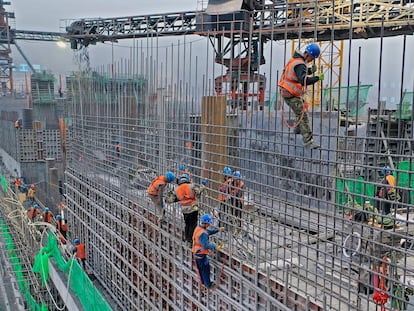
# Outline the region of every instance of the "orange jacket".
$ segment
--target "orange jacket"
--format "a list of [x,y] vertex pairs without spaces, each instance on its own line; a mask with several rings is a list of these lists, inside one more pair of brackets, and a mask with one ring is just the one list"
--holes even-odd
[[58,231],[62,232],[66,232],[68,229],[66,224],[65,223],[64,225],[62,220],[58,221],[57,222],[56,227]]
[[231,197],[239,198],[242,198],[243,196],[242,189],[244,185],[244,182],[240,180],[236,180],[231,184],[230,188],[230,192],[229,190]]
[[16,178],[15,185],[19,187],[23,185],[22,184],[21,178]]
[[147,193],[151,195],[159,195],[159,191],[161,187],[162,188],[167,184],[167,180],[165,176],[163,174],[152,181],[147,190]]
[[230,184],[232,183],[232,179],[233,178],[229,177],[225,180],[224,180],[222,184],[218,187],[219,194],[218,198],[220,202],[222,202],[226,201],[228,197]]
[[196,202],[196,196],[191,184],[189,183],[185,183],[180,185],[176,188],[176,194],[177,198],[182,206],[193,206]]
[[296,65],[301,64],[305,64],[305,63],[304,59],[300,58],[291,58],[288,62],[283,71],[281,78],[278,85],[286,90],[291,94],[296,97],[302,97],[305,92],[305,89],[303,85],[299,82],[295,72],[294,69]]
[[42,221],[44,222],[51,223],[52,219],[52,214],[49,210],[49,212],[44,212],[43,215]]
[[395,179],[396,178],[392,175],[386,175],[384,180],[384,184],[385,184],[379,191],[378,197],[379,196],[380,198],[384,198],[384,190],[385,188],[387,193],[388,193],[394,190],[395,184],[396,184]]
[[35,209],[33,206],[28,212],[28,217],[33,220],[34,219],[38,217],[39,213],[38,209]]
[[207,255],[210,253],[210,250],[206,249],[204,249],[200,242],[200,238],[201,234],[205,233],[208,234],[206,229],[202,227],[198,226],[197,226],[193,234],[193,246],[192,251],[194,254]]
[[76,258],[81,259],[86,259],[86,256],[85,245],[81,243],[82,244],[77,245],[76,247],[77,249],[76,254]]

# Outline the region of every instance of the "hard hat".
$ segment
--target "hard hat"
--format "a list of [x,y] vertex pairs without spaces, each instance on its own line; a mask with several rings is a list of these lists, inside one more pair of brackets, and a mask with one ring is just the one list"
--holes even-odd
[[201,216],[200,221],[201,224],[207,224],[211,225],[212,223],[212,219],[211,215],[207,214],[203,214],[205,215]]
[[320,55],[320,50],[319,45],[315,44],[317,43],[313,43],[309,45],[305,48],[305,50],[308,54],[314,58],[318,58]]
[[49,208],[47,206],[45,209],[45,212],[49,212]]
[[190,182],[190,178],[187,174],[183,174],[183,176],[182,174],[178,182],[179,186],[180,185],[184,183],[188,183]]
[[61,219],[62,221],[62,216],[61,215],[57,215],[56,218],[56,220],[60,221]]
[[231,168],[227,167],[224,167],[223,172],[224,175],[226,175],[230,176],[232,173],[232,172]]
[[171,172],[169,171],[165,173],[165,176],[168,183],[170,183],[174,181],[175,179],[175,175]]
[[36,209],[40,208],[39,207],[39,205],[38,204],[34,204],[33,208],[34,207]]
[[74,239],[74,243],[75,245],[79,245],[80,244],[80,240],[78,239]]
[[35,188],[35,185],[33,184],[32,183],[30,187],[33,189]]
[[186,169],[186,166],[184,164],[180,164],[179,167],[179,171],[182,171]]
[[389,175],[392,174],[392,170],[390,166],[386,165],[388,166],[386,166],[381,170],[381,174],[385,175]]
[[240,171],[235,171],[233,175],[234,178],[241,178],[241,175]]

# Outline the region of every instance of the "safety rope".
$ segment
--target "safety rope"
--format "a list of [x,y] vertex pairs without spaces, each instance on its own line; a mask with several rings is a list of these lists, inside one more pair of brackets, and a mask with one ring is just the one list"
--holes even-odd
[[[309,105],[304,99],[302,95],[302,98],[303,104],[300,118],[292,125],[290,125],[286,118],[284,114],[284,108],[283,110],[284,104],[284,100],[282,96],[280,96],[279,99],[280,111],[282,118],[283,123],[290,129],[293,129],[299,126],[302,121],[305,114],[306,113],[308,112]],[[304,83],[304,93],[306,93],[307,86],[306,83],[306,78],[305,76]]]

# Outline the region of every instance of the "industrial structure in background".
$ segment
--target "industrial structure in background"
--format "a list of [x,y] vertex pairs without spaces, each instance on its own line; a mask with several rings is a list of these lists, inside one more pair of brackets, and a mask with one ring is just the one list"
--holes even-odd
[[[408,310],[414,306],[411,296],[414,287],[413,216],[414,191],[413,134],[413,91],[405,88],[413,82],[405,61],[407,36],[413,34],[414,6],[408,1],[312,2],[291,2],[227,0],[211,0],[200,11],[101,19],[86,19],[73,22],[61,36],[70,42],[73,50],[85,50],[90,44],[127,39],[135,40],[130,59],[113,62],[108,68],[91,68],[85,62],[83,70],[66,76],[65,97],[57,95],[53,75],[46,72],[32,74],[30,101],[9,100],[22,109],[11,108],[7,98],[1,106],[1,157],[2,161],[1,242],[8,246],[2,262],[10,261],[18,291],[9,294],[20,302],[20,309],[46,309],[88,310],[98,305],[101,310],[373,310],[379,307],[390,310]],[[225,245],[211,256],[212,276],[218,286],[209,290],[202,286],[194,266],[192,251],[184,242],[184,221],[179,203],[165,203],[166,222],[162,222],[146,191],[153,178],[170,170],[179,176],[182,172],[183,165],[195,185],[206,179],[206,190],[199,199],[201,211],[213,215],[215,225],[223,225],[227,230],[210,238]],[[358,84],[346,86],[340,79],[344,64],[342,40],[378,38],[381,48],[389,36],[401,36],[401,76],[395,78],[401,90],[399,104],[391,109],[379,100],[365,111],[372,81],[360,81],[362,55],[358,52],[357,66],[348,65],[347,72],[356,72]],[[316,151],[307,148],[291,126],[294,116],[283,104],[276,86],[292,46],[303,50],[305,42],[320,42],[323,53],[318,67],[328,76],[321,89],[310,89],[307,95],[312,104],[309,113],[314,138],[322,147]],[[29,223],[25,210],[32,207],[12,181],[24,175],[26,181],[39,186],[35,196],[41,210],[49,207],[55,215],[61,215],[69,227],[67,239],[62,239],[54,227],[37,221]],[[245,187],[241,211],[235,204],[230,192],[226,200],[218,200],[224,167],[240,172]],[[86,269],[74,263],[71,242],[76,238],[86,245]],[[13,32],[3,19],[4,44],[13,44]],[[383,53],[381,49],[376,80],[381,82]],[[164,46],[164,37],[174,38],[185,38]],[[385,185],[390,176],[394,176],[396,185]],[[354,56],[349,46],[348,64]],[[339,60],[333,51],[339,45]],[[11,59],[7,48],[2,56]],[[20,119],[22,127],[15,127],[15,121]],[[169,184],[172,193],[177,185]],[[52,275],[48,280],[45,269]]]

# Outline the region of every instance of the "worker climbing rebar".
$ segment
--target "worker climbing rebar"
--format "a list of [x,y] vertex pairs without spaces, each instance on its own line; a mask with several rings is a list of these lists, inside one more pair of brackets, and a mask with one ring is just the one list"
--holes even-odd
[[286,103],[294,112],[296,119],[295,133],[297,134],[301,133],[303,137],[303,144],[313,149],[321,147],[313,141],[313,135],[309,123],[307,111],[303,97],[306,91],[306,86],[324,80],[324,74],[322,73],[316,76],[310,77],[306,75],[313,74],[317,69],[316,65],[314,65],[309,69],[306,64],[310,63],[320,56],[320,49],[318,45],[313,43],[306,47],[304,52],[296,51],[293,56],[288,62],[283,71],[279,84],[280,90],[280,94]]
[[244,202],[244,182],[242,179],[240,171],[234,171],[232,181],[229,188],[230,198],[230,203],[231,203],[233,222],[232,220],[233,226],[232,231],[233,233],[240,232],[242,224],[242,213]]
[[209,236],[224,231],[224,227],[216,228],[211,228],[212,222],[212,217],[208,214],[204,214],[200,219],[200,225],[195,228],[194,233],[192,238],[193,242],[192,250],[196,266],[200,279],[201,283],[208,289],[214,289],[215,283],[210,281],[210,266],[208,256],[212,250],[219,250],[223,247],[222,243],[217,244],[209,242]]
[[218,192],[219,192],[218,197],[219,203],[220,201],[219,214],[220,226],[224,225],[228,225],[225,220],[227,218],[226,215],[229,215],[230,193],[230,186],[233,180],[232,177],[232,171],[230,167],[224,167],[223,170],[223,180],[222,184],[219,185]]
[[85,246],[82,242],[81,244],[79,239],[74,239],[74,244],[76,248],[75,251],[75,255],[78,261],[81,265],[84,271],[86,271],[85,260],[86,262],[86,253]]
[[56,218],[56,224],[57,234],[62,244],[66,244],[67,235],[68,227],[61,215],[57,215]]
[[46,207],[44,212],[42,216],[42,221],[44,222],[51,223],[51,222],[53,218],[53,216],[48,207]]
[[39,215],[39,206],[38,204],[34,204],[33,207],[32,206],[28,212],[28,216],[31,221],[34,222],[36,221]]
[[36,191],[34,183],[33,185],[32,183],[29,189],[28,188],[27,200],[31,203],[35,203],[35,197]]
[[160,221],[165,221],[165,216],[164,199],[163,197],[164,191],[168,183],[175,181],[175,176],[172,172],[168,171],[163,175],[159,176],[152,181],[147,190],[148,195],[154,204],[156,208],[158,216]]
[[180,178],[178,182],[178,186],[176,189],[176,196],[182,208],[182,212],[184,217],[185,226],[184,235],[187,246],[191,247],[192,241],[193,233],[197,225],[198,217],[199,206],[197,202],[197,197],[204,191],[206,182],[204,179],[201,186],[196,186],[190,182],[190,178],[187,174],[183,174]]

